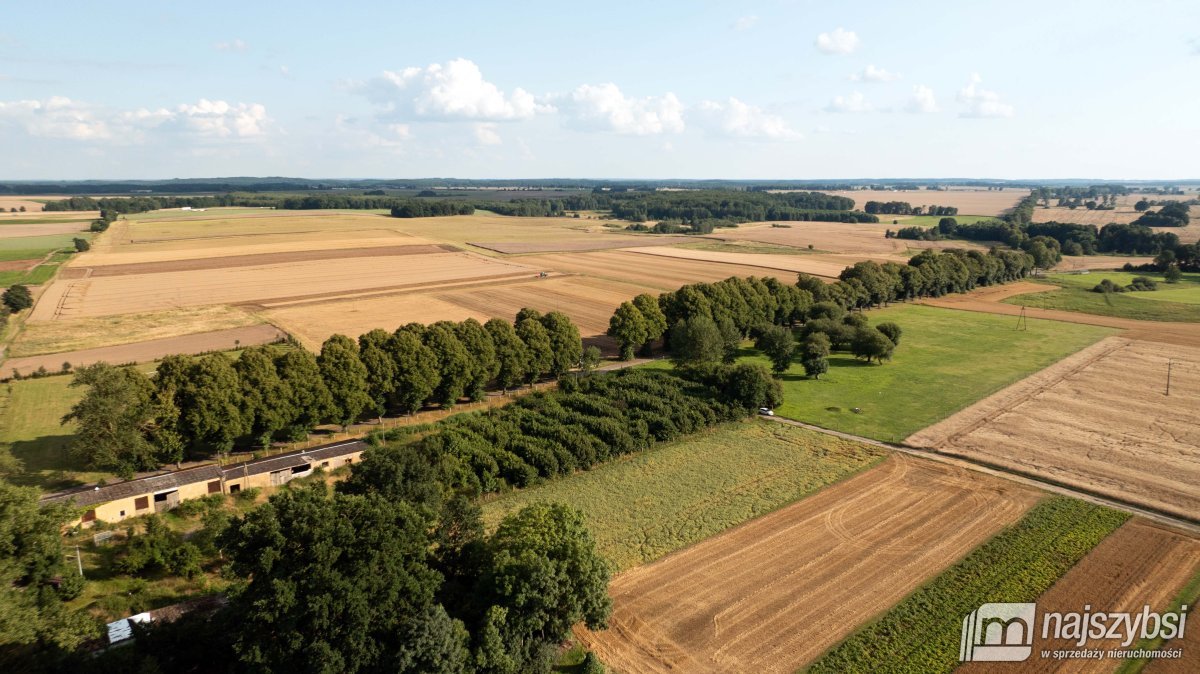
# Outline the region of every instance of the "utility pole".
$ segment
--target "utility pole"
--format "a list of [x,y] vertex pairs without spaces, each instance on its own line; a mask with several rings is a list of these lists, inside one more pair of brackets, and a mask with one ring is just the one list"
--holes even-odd
[[1172,371],[1173,359],[1168,359],[1168,366],[1166,384],[1166,390],[1165,395],[1169,397],[1170,393],[1171,375]]

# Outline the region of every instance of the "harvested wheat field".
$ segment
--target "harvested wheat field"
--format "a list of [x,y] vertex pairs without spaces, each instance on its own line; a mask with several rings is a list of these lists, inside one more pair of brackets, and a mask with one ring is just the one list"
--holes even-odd
[[701,281],[712,282],[735,276],[775,277],[786,283],[795,283],[796,273],[744,265],[699,260],[652,257],[632,251],[601,251],[582,253],[542,255],[520,259],[526,265],[572,274],[584,274],[595,278],[634,284],[659,291],[673,291],[684,285]]
[[868,201],[899,201],[906,202],[914,206],[929,206],[934,205],[956,207],[961,215],[976,215],[997,216],[1012,208],[1023,198],[1029,194],[1029,190],[1019,189],[1006,189],[999,191],[963,188],[940,191],[920,190],[865,190],[829,191],[824,193],[851,198],[855,201],[855,208],[861,210]]
[[428,323],[440,320],[453,320],[502,318],[510,321],[522,307],[531,307],[543,312],[561,310],[571,317],[585,338],[604,334],[611,316],[620,303],[650,289],[636,285],[577,276],[545,278],[525,278],[504,282],[475,283],[465,287],[424,288],[359,299],[308,302],[268,309],[264,314],[266,318],[295,335],[307,346],[317,346],[331,334],[338,333],[354,336],[376,328],[391,330],[412,321]]
[[31,213],[41,213],[44,205],[41,200],[57,200],[65,198],[61,195],[55,196],[44,196],[34,195],[24,196],[4,195],[0,197],[0,206],[4,211],[8,211],[13,208],[19,209],[23,207],[26,209],[26,213],[19,213],[13,215],[28,215]]
[[[1196,520],[1200,511],[1200,428],[1195,425],[1196,400],[1200,393],[1200,348],[1176,346],[1110,337],[909,437],[905,443],[992,464],[1179,517]],[[1171,396],[1164,396],[1168,359],[1173,359]]]
[[19,358],[8,359],[4,363],[6,376],[14,371],[22,375],[27,375],[42,367],[51,372],[58,372],[66,361],[76,368],[100,362],[115,364],[150,362],[174,354],[193,354],[227,350],[254,345],[272,343],[286,338],[286,334],[273,326],[261,324],[216,331],[196,333],[117,345]]
[[80,233],[86,232],[89,225],[88,221],[79,221],[73,220],[61,221],[48,220],[42,223],[32,224],[7,224],[0,218],[0,238],[12,238],[61,234]]
[[[1085,606],[1091,606],[1094,611],[1139,613],[1147,604],[1155,613],[1173,609],[1170,604],[1177,593],[1190,579],[1200,558],[1200,540],[1135,517],[1106,538],[1037,600],[1038,610],[1046,612],[1085,612]],[[1040,650],[1072,650],[1080,648],[1075,640],[1043,639],[1037,630],[1033,646],[1033,656],[1022,664],[1021,672],[1112,672],[1118,663],[1111,660],[1070,659],[1066,660],[1040,659]],[[957,671],[971,673],[1012,671],[1012,665],[972,662],[963,664]],[[1135,648],[1137,643],[1123,646],[1120,639],[1088,640],[1086,647],[1090,649],[1110,649]]]
[[[1143,199],[1151,201],[1175,201],[1190,200],[1198,197],[1194,192],[1183,195],[1160,195],[1132,194],[1117,197],[1115,209],[1109,210],[1090,210],[1084,207],[1071,208],[1058,206],[1044,207],[1040,204],[1033,211],[1033,221],[1038,223],[1045,222],[1056,222],[1094,225],[1098,227],[1111,223],[1131,223],[1142,214],[1133,208],[1137,202]],[[1199,211],[1198,207],[1190,207],[1189,215],[1194,219]],[[1160,228],[1159,231],[1177,231],[1177,228]],[[1158,206],[1152,206],[1150,210],[1157,210]],[[1057,203],[1052,198],[1050,203]]]
[[258,304],[315,297],[328,297],[451,281],[509,278],[535,274],[533,270],[523,266],[466,253],[441,252],[414,255],[353,257],[265,264],[253,266],[94,277],[58,281],[51,285],[35,307],[30,320],[88,317],[167,310],[181,307],[237,303]]
[[823,256],[815,255],[790,255],[725,252],[665,247],[646,247],[628,250],[635,253],[674,259],[693,260],[762,268],[777,272],[801,272],[829,278],[836,278],[844,268],[852,264],[840,259],[827,259]]
[[596,236],[589,239],[573,240],[513,242],[467,242],[473,246],[504,254],[519,254],[561,252],[578,252],[630,248],[642,246],[664,246],[685,243],[694,243],[698,237],[688,236],[659,236],[641,233],[637,239],[629,236],[613,237]]
[[802,222],[787,222],[785,227],[773,227],[771,223],[754,223],[742,225],[735,229],[724,229],[708,238],[718,238],[729,241],[752,241],[789,246],[806,249],[810,245],[817,251],[857,256],[861,259],[889,260],[904,262],[924,248],[938,249],[957,248],[986,250],[985,246],[975,243],[955,240],[943,241],[922,241],[885,238],[886,231],[898,227],[889,223],[858,223]]
[[771,514],[752,521],[658,561],[619,575],[609,585],[615,608],[605,632],[578,631],[579,638],[614,670],[630,674],[649,672],[793,672],[1015,520],[1038,500],[1037,492],[1000,480],[897,454],[879,466]]
[[1093,255],[1091,256],[1063,256],[1061,261],[1054,267],[1054,271],[1093,270],[1107,270],[1120,269],[1124,264],[1140,265],[1149,263],[1153,261],[1153,256],[1119,256]]

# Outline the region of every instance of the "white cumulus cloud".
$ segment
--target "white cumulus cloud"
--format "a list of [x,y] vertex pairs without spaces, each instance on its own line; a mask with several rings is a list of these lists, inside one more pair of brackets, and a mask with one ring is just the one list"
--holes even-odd
[[867,112],[872,110],[871,106],[866,100],[862,93],[857,91],[847,96],[836,95],[825,108],[826,112],[843,113],[854,113]]
[[899,74],[868,64],[862,72],[852,74],[849,78],[852,81],[856,81],[872,83],[878,83],[895,81],[901,78]]
[[855,51],[861,42],[856,33],[839,27],[833,31],[819,34],[815,41],[816,48],[827,54],[849,54]]
[[935,113],[940,111],[933,90],[925,85],[915,85],[912,90],[912,94],[905,108],[906,112],[919,113]]
[[401,116],[434,120],[502,121],[528,119],[539,113],[553,111],[552,107],[538,102],[532,94],[520,88],[507,93],[485,79],[479,67],[472,61],[460,58],[441,64],[432,64],[424,68],[412,67],[399,71],[386,71],[380,76],[353,87],[374,102]]
[[561,105],[570,116],[574,125],[587,129],[612,131],[619,134],[634,135],[653,135],[667,133],[679,133],[684,130],[683,105],[673,93],[641,98],[627,97],[613,82],[599,85],[582,85],[569,94]]
[[0,122],[17,127],[32,136],[87,141],[107,140],[115,135],[109,123],[96,108],[65,97],[55,96],[44,100],[22,100],[0,103]]
[[94,142],[132,143],[144,141],[151,133],[182,133],[198,138],[227,139],[248,139],[265,134],[271,122],[265,107],[256,103],[232,103],[202,99],[197,104],[181,104],[172,108],[116,110],[91,105],[62,97],[52,97],[43,101],[31,100],[0,102],[0,123],[15,126],[31,136]]
[[733,96],[722,102],[707,100],[696,106],[695,112],[703,127],[712,134],[738,138],[752,138],[778,140],[798,140],[803,137],[800,133],[792,129],[782,117],[767,112],[758,107],[742,102]]
[[975,72],[971,77],[968,85],[959,91],[957,99],[964,106],[959,116],[978,118],[1006,118],[1011,117],[1016,113],[1013,106],[1002,101],[999,94],[981,87],[982,77]]

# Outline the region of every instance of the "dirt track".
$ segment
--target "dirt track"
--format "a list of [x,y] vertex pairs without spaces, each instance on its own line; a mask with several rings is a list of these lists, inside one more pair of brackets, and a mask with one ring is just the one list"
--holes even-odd
[[[1200,514],[1200,430],[1195,423],[1196,401],[1200,393],[1200,349],[1110,337],[909,437],[904,443],[1037,475],[1063,484],[1188,518]],[[1171,396],[1163,395],[1168,359],[1173,359]]]
[[[1156,612],[1165,611],[1177,592],[1190,578],[1200,557],[1200,540],[1139,519],[1130,521],[1104,540],[1048,590],[1037,599],[1038,611],[1083,613],[1088,605],[1095,611],[1139,613],[1147,604]],[[1035,633],[1032,657],[1021,665],[1020,672],[1112,672],[1118,663],[1111,660],[1065,660],[1041,659],[1039,654],[1042,649],[1080,649],[1075,640],[1041,639],[1040,630]],[[972,674],[987,672],[1013,672],[1012,665],[974,662],[962,665],[957,671]],[[1136,642],[1126,647],[1118,640],[1090,640],[1084,646],[1089,649],[1136,648]]]
[[1039,497],[1036,492],[1003,481],[896,454],[878,467],[789,506],[614,579],[610,587],[615,606],[609,629],[601,632],[578,631],[581,640],[615,670],[629,674],[648,672],[793,672],[878,613],[887,608],[1001,529],[1017,520]]
[[134,343],[6,360],[3,364],[3,374],[7,377],[15,370],[24,376],[43,366],[51,372],[59,372],[64,362],[70,362],[75,368],[103,361],[113,364],[153,361],[171,354],[190,354],[229,349],[273,342],[287,335],[270,324],[245,327],[166,338]]

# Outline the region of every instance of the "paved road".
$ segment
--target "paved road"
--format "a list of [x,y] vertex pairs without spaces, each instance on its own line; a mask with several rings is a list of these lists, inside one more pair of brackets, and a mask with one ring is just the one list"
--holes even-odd
[[1135,504],[1114,499],[1071,487],[1062,485],[1034,476],[1016,472],[957,457],[953,457],[935,452],[876,440],[825,428],[802,422],[777,416],[763,418],[780,423],[786,424],[825,434],[919,457],[1005,479],[1043,490],[1079,499],[1131,513],[1153,521],[1186,530],[1190,533],[1200,535],[1200,520],[1185,519]]

